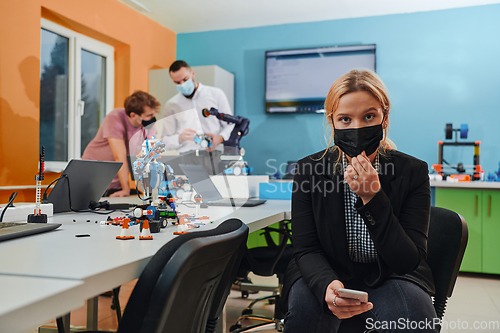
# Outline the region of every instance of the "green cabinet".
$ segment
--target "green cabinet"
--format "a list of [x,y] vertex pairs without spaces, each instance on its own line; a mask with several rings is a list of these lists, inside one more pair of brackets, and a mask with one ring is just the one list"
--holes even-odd
[[485,273],[500,274],[500,191],[482,191],[482,227],[483,235],[482,239],[483,259],[482,271]]
[[464,256],[460,269],[462,271],[483,273],[500,274],[500,191],[496,190],[468,189],[458,188],[436,188],[435,197],[435,206],[449,209],[462,215],[467,223],[469,235],[467,247]]
[[437,188],[436,191],[435,206],[446,208],[462,215],[467,223],[469,235],[468,238],[468,243],[461,266],[461,271],[476,272],[482,272],[482,214],[481,205],[482,195],[481,190],[459,189]]

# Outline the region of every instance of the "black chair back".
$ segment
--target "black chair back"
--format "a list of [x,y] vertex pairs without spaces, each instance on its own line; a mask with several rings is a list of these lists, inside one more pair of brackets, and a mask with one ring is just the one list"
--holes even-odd
[[[282,286],[285,274],[288,264],[293,257],[293,249],[292,244],[287,244],[292,242],[291,230],[289,228],[289,222],[284,221],[279,229],[270,227],[264,228],[262,233],[265,237],[267,245],[262,247],[247,248],[236,275],[241,278],[246,278],[248,273],[252,271],[255,275],[268,276],[277,275],[280,287]],[[284,316],[283,310],[284,306],[279,293],[256,299],[242,312],[242,316],[237,321],[237,323],[230,328],[230,332],[239,332],[252,331],[258,327],[263,329],[268,325],[273,325],[278,328],[279,322]],[[269,300],[270,303],[274,299],[274,317],[257,316],[253,315],[253,305],[260,300]],[[242,327],[243,322],[246,317],[261,321],[263,323]],[[279,244],[276,243],[271,234],[273,232],[279,233]],[[244,288],[242,285],[242,297],[245,297]],[[260,288],[257,286],[253,285],[254,288]]]
[[223,223],[213,230],[194,232],[180,236],[164,245],[152,258],[142,273],[132,293],[118,328],[118,333],[137,332],[149,333],[156,332],[167,332],[198,333],[205,332],[207,321],[211,308],[222,308],[221,304],[215,304],[214,301],[225,302],[225,290],[230,288],[231,280],[226,287],[221,284],[226,283],[228,272],[233,272],[245,248],[248,234],[248,227],[239,220],[232,219]]
[[436,207],[431,207],[429,232],[427,254],[427,262],[431,269],[433,276],[435,285],[436,293],[434,297],[434,306],[439,319],[444,316],[447,298],[451,296],[458,274],[468,240],[468,230],[466,222],[462,216],[448,209]]
[[[245,236],[245,241],[240,244],[239,251],[235,251],[230,259],[229,259],[227,267],[222,276],[218,287],[214,294],[212,305],[209,312],[206,330],[206,333],[212,333],[216,331],[216,328],[227,298],[231,291],[231,286],[234,281],[240,264],[244,255],[246,248],[246,238]],[[246,228],[246,237],[248,234],[248,228]]]
[[[291,246],[288,242],[291,238],[290,230],[267,227],[263,229],[266,240],[267,246],[251,248],[246,250],[238,272],[238,276],[245,276],[250,271],[257,275],[264,276],[271,276],[276,273],[276,266],[281,261],[283,262],[282,256],[287,248],[292,249],[291,253],[293,256],[293,250]],[[282,237],[279,244],[276,244],[271,237],[270,232],[274,232],[279,233]],[[286,269],[288,262],[291,258],[291,255],[284,264],[280,264],[280,268],[284,266],[283,273]]]

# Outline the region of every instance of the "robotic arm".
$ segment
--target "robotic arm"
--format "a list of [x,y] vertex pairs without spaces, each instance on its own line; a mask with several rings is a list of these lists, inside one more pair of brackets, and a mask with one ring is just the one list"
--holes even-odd
[[224,142],[224,155],[240,155],[240,141],[242,137],[248,134],[250,119],[239,116],[234,116],[218,112],[218,110],[213,107],[209,109],[206,108],[202,110],[203,117],[208,117],[211,115],[216,116],[218,119],[226,122],[236,124],[228,140]]

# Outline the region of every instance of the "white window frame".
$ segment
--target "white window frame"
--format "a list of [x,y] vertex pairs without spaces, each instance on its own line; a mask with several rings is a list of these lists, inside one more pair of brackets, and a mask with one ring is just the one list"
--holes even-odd
[[40,28],[56,33],[69,39],[68,62],[68,161],[63,162],[57,161],[46,161],[46,171],[63,172],[70,159],[81,158],[81,117],[82,113],[81,106],[81,86],[80,82],[81,74],[81,49],[95,53],[106,58],[106,96],[105,115],[114,109],[114,47],[81,34],[50,21],[42,18]]

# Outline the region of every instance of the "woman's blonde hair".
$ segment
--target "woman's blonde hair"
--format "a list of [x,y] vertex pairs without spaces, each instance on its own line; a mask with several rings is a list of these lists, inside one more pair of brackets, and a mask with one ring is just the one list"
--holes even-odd
[[[339,102],[342,97],[347,94],[360,91],[366,91],[373,95],[379,102],[382,108],[383,114],[387,122],[391,105],[386,88],[379,76],[371,70],[357,70],[355,69],[343,75],[336,80],[331,87],[325,101],[325,114],[327,123],[330,124],[332,132],[328,145],[329,148],[325,153],[329,150],[333,151],[339,147],[335,146],[331,146],[334,139],[334,132],[332,116],[338,108]],[[388,132],[388,125],[384,130],[384,136],[381,142],[380,148],[384,151],[388,149],[392,149],[394,145],[391,140],[387,138]]]

